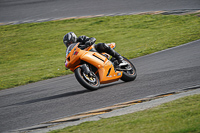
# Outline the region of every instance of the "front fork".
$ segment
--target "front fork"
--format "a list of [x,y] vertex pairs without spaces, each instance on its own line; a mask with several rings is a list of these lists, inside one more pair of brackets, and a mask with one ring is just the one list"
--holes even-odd
[[90,70],[86,64],[81,65],[80,67],[83,71],[85,74],[89,75],[90,72],[91,74]]
[[95,76],[94,72],[90,71],[89,67],[85,64],[81,65],[80,67],[82,70],[83,77],[87,80],[92,83],[95,83],[96,81],[96,74]]

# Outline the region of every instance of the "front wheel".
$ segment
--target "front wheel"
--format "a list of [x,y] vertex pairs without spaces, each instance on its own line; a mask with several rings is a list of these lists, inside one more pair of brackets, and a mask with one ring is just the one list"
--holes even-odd
[[87,89],[92,91],[96,90],[100,87],[100,83],[98,78],[92,71],[92,75],[89,76],[89,73],[88,75],[79,67],[74,71],[75,75],[75,76],[79,83]]
[[135,67],[127,58],[123,57],[124,59],[123,60],[127,63],[128,63],[127,67],[126,65],[123,71],[123,76],[122,74],[121,80],[125,81],[126,82],[135,80],[137,76],[136,69]]

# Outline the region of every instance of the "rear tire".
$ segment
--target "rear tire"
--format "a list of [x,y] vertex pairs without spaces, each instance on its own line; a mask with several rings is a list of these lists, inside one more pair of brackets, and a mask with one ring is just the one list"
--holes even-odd
[[122,74],[121,80],[126,81],[124,82],[134,81],[136,79],[137,75],[135,66],[126,58],[124,57],[123,56],[125,62],[126,61],[129,65],[127,66],[131,68],[131,70],[123,71],[123,76]]
[[75,75],[75,76],[78,81],[81,85],[87,89],[92,91],[97,90],[100,86],[100,82],[98,77],[94,74],[94,76],[92,77],[90,77],[84,73],[82,69],[79,67],[74,71]]

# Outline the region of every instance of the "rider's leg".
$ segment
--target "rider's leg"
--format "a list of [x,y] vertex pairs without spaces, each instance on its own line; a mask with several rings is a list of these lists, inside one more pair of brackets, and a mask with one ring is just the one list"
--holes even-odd
[[104,43],[99,43],[95,45],[95,49],[100,53],[105,52],[114,57],[118,60],[119,66],[127,65],[125,64],[127,63],[123,63],[123,57],[113,49],[106,44]]

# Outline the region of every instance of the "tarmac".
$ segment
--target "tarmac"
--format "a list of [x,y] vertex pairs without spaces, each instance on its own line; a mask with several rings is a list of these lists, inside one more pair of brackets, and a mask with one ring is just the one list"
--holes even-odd
[[165,15],[182,15],[197,14],[196,16],[200,16],[200,9],[180,9],[178,10],[171,10],[155,11],[143,12],[135,13],[137,12],[124,13],[120,13],[106,14],[102,14],[86,16],[78,16],[62,18],[50,18],[40,19],[30,20],[20,21],[4,22],[0,22],[0,26],[3,25],[11,25],[27,23],[35,23],[51,21],[55,21],[64,20],[73,19],[90,18],[97,17],[110,16],[114,16],[131,15],[147,15],[149,14],[154,15],[152,14],[156,15],[160,14]]
[[180,98],[197,94],[200,94],[200,86],[192,86],[192,87],[179,90],[180,91],[166,93],[153,96],[149,96],[143,99],[141,99],[130,101],[123,103],[121,103],[108,107],[87,112],[75,115],[75,116],[68,117],[56,120],[43,123],[40,124],[35,126],[22,129],[19,129],[15,131],[11,131],[11,132],[26,133],[24,132],[37,133],[45,133],[54,130],[62,129],[69,126],[73,126],[78,125],[84,122],[91,121],[97,121],[103,118],[108,118],[116,116],[119,116],[132,113],[149,109],[160,105]]

